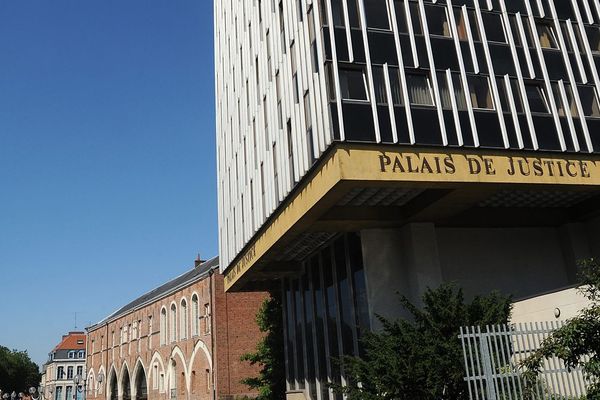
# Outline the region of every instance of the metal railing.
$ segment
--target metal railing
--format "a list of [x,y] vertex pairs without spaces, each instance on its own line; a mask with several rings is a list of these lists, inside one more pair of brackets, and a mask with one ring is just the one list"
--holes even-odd
[[555,357],[545,359],[540,373],[535,382],[526,382],[522,375],[521,362],[534,352],[551,332],[562,326],[565,322],[551,321],[552,322],[500,325],[481,327],[463,327],[459,336],[462,343],[465,370],[470,400],[519,400],[523,399],[540,400],[572,400],[579,399],[586,395],[587,382],[580,368],[568,370],[562,360]]

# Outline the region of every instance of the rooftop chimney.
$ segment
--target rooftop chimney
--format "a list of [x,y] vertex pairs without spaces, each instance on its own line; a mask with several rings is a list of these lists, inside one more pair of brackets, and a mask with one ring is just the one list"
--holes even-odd
[[198,253],[197,257],[194,262],[194,267],[196,268],[200,266],[200,265],[206,261],[207,260],[203,260],[200,258],[200,254]]

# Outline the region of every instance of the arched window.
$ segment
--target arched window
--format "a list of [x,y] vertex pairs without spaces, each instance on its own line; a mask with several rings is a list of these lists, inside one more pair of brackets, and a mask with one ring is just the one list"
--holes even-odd
[[184,299],[182,299],[180,304],[181,308],[180,313],[180,340],[183,340],[187,338],[188,326],[188,314],[187,301]]
[[192,310],[192,335],[195,336],[199,334],[199,304],[198,297],[195,293],[192,297],[192,306],[191,304]]
[[169,331],[170,333],[169,338],[170,342],[175,342],[177,339],[177,311],[176,304],[172,304],[171,306],[171,310],[169,323],[170,327]]
[[161,310],[160,319],[160,344],[163,345],[166,343],[167,327],[167,318],[166,314],[167,314],[166,308],[163,307]]

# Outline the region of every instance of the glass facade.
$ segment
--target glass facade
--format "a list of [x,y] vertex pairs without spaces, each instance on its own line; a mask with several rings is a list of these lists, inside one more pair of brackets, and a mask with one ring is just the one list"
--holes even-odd
[[370,328],[365,279],[363,266],[360,236],[356,232],[339,236],[304,261],[302,275],[283,280],[283,298],[285,323],[286,367],[288,390],[302,390],[313,399],[342,398],[329,392],[328,383],[339,382],[345,378],[337,360],[342,355],[358,355],[360,351],[359,341],[361,334]]

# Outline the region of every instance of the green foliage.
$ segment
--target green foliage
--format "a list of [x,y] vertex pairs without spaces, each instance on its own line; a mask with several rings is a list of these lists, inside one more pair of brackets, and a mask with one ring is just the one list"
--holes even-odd
[[379,400],[383,399],[414,400],[453,400],[468,399],[468,389],[464,379],[464,363],[461,343],[458,337],[461,326],[474,325],[499,324],[506,323],[511,313],[511,298],[495,293],[485,296],[476,297],[470,304],[465,303],[462,290],[451,284],[444,284],[436,289],[428,289],[423,296],[423,309],[417,307],[402,295],[399,302],[412,316],[412,320],[399,319],[394,321],[378,316],[383,326],[382,331],[366,334],[362,341],[364,352],[363,358],[346,356],[340,360],[349,382],[348,386],[332,385],[335,392],[347,394],[349,400]]
[[31,360],[26,351],[9,350],[9,349],[0,345],[0,389],[4,392],[26,392],[29,387],[33,386],[37,388],[39,384],[41,376],[37,365]]
[[581,367],[590,384],[587,399],[600,399],[600,262],[591,259],[580,262],[581,274],[581,283],[578,291],[589,300],[591,305],[579,313],[575,318],[571,319],[562,327],[553,332],[542,344],[539,349],[522,363],[525,379],[530,396],[539,382],[538,378],[544,359],[555,356],[563,360],[569,369]]
[[261,368],[259,376],[247,378],[241,381],[252,389],[258,390],[259,394],[257,400],[279,400],[285,398],[285,367],[283,335],[282,307],[277,295],[272,295],[264,301],[256,316],[256,321],[261,332],[266,334],[258,343],[255,352],[245,354],[240,358],[244,361],[248,361],[253,365],[258,364]]

